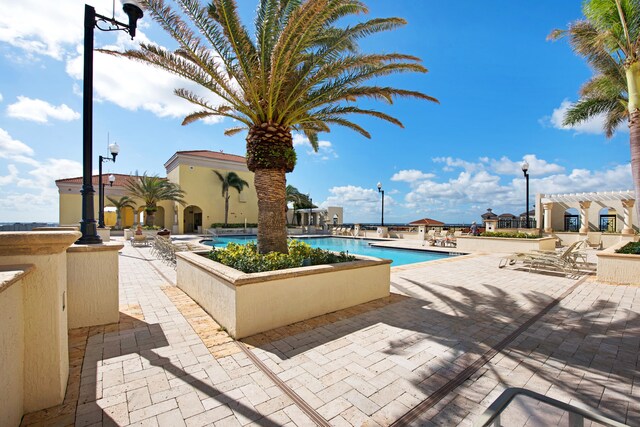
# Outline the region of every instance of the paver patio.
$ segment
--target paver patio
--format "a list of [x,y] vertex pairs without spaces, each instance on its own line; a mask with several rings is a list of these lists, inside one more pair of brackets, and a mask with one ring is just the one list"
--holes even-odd
[[[242,343],[232,342],[218,325],[174,285],[175,270],[152,257],[149,248],[125,246],[120,255],[121,324],[71,331],[72,371],[65,406],[24,416],[23,424],[193,426],[259,425],[263,426],[298,425],[370,426],[405,425],[470,425],[506,387],[524,387],[575,405],[586,405],[629,425],[640,425],[640,287],[605,285],[591,279],[579,280],[528,273],[511,269],[499,270],[497,255],[473,255],[392,269],[392,297],[248,338]],[[547,424],[556,423],[564,416],[553,411],[541,411],[535,415]],[[515,410],[511,418],[524,426],[530,413]]]

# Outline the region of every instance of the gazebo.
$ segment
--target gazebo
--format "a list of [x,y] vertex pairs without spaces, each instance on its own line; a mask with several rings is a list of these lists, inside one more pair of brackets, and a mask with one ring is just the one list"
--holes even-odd
[[423,225],[427,227],[441,227],[445,225],[443,222],[428,218],[424,218],[409,223],[410,226],[418,226]]

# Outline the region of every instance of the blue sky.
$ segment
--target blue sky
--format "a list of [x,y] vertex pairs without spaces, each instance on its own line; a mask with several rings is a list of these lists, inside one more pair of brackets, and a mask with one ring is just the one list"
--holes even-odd
[[[625,125],[612,140],[604,138],[597,119],[572,129],[562,127],[562,111],[577,98],[579,88],[592,74],[582,59],[573,54],[566,41],[546,42],[549,32],[581,17],[580,0],[533,0],[518,2],[370,0],[368,18],[394,16],[404,17],[409,24],[396,31],[378,34],[360,44],[364,51],[409,53],[421,57],[429,73],[385,77],[380,83],[424,92],[439,99],[441,105],[404,98],[391,105],[369,104],[402,120],[404,129],[379,120],[354,118],[372,134],[371,141],[344,128],[334,127],[331,133],[320,135],[321,150],[314,154],[302,136],[293,136],[299,158],[295,171],[287,176],[288,182],[313,198],[315,204],[344,206],[346,222],[377,222],[380,217],[380,197],[375,186],[380,180],[385,190],[385,222],[407,222],[428,216],[446,222],[470,222],[486,211],[520,213],[525,211],[524,180],[519,166],[525,158],[530,164],[532,202],[535,193],[631,190],[629,135]],[[72,0],[49,2],[25,0],[4,8],[0,18],[0,221],[58,221],[58,198],[55,179],[81,176],[82,146],[82,79],[83,3]],[[223,130],[234,125],[227,120],[181,126],[182,117],[195,109],[173,95],[173,88],[190,86],[177,78],[146,66],[94,53],[94,169],[98,154],[107,154],[107,135],[119,144],[121,152],[115,164],[105,163],[105,172],[127,173],[138,171],[165,176],[164,163],[178,150],[210,149],[245,155],[245,134],[225,138]],[[131,42],[125,33],[96,32],[95,47],[129,48],[144,39],[174,49],[175,45],[148,16],[140,22],[137,39]],[[256,0],[239,0],[241,13],[247,26],[252,25]],[[111,15],[111,0],[90,1],[102,15]],[[116,17],[123,18],[116,0]]]

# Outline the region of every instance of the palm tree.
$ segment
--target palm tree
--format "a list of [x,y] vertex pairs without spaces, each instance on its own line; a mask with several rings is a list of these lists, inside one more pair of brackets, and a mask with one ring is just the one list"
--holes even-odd
[[228,221],[229,199],[230,198],[229,191],[230,188],[235,188],[240,194],[244,187],[248,187],[250,185],[234,172],[229,172],[224,176],[216,170],[212,171],[216,174],[222,183],[222,196],[225,200],[225,207],[224,224],[226,228]]
[[221,103],[217,105],[189,90],[175,89],[176,95],[195,104],[198,110],[183,119],[183,125],[212,116],[224,116],[236,121],[241,125],[226,130],[225,135],[232,135],[247,129],[247,166],[254,174],[254,184],[258,198],[258,252],[287,252],[287,238],[285,212],[286,172],[292,172],[296,163],[296,155],[292,142],[292,131],[299,131],[305,134],[314,149],[318,150],[318,132],[330,132],[330,125],[345,126],[370,139],[370,133],[347,117],[352,114],[372,116],[403,127],[399,120],[383,112],[358,106],[355,102],[363,97],[392,103],[396,97],[411,97],[437,102],[434,98],[417,91],[367,84],[371,79],[397,73],[427,71],[418,57],[397,53],[364,53],[359,50],[358,41],[369,35],[398,28],[407,23],[401,18],[376,18],[340,28],[336,23],[348,21],[350,16],[368,12],[366,6],[359,0],[259,0],[255,22],[255,33],[253,37],[240,21],[235,0],[213,0],[205,7],[197,0],[173,0],[180,6],[181,14],[174,11],[161,0],[144,0],[145,10],[179,43],[179,48],[171,53],[157,44],[141,43],[139,50],[129,50],[123,53],[109,52],[160,67],[194,82],[211,92]]
[[296,215],[296,205],[301,199],[301,194],[297,188],[291,185],[287,185],[285,189],[285,215],[288,224],[288,218],[287,214],[288,210],[288,203],[291,202],[293,203],[294,212],[293,213],[293,219]]
[[117,199],[107,196],[107,198],[116,209],[117,214],[116,229],[119,229],[121,224],[121,213],[123,209],[128,207],[134,209],[136,206],[132,198],[128,196],[123,196],[119,199]]
[[[549,37],[554,40],[566,36],[575,52],[586,59],[597,74],[581,88],[581,99],[568,110],[563,121],[567,125],[576,124],[604,112],[606,118],[604,129],[607,137],[613,136],[618,125],[627,119],[630,131],[631,167],[636,196],[640,195],[640,60],[639,52],[640,42],[640,3],[636,0],[587,0],[582,9],[587,20],[571,23],[567,30],[554,30]],[[640,218],[640,203],[636,203],[636,213]]]
[[145,172],[142,176],[135,176],[124,185],[131,197],[142,199],[144,204],[146,213],[145,226],[153,226],[157,209],[157,203],[161,201],[173,201],[186,206],[184,199],[185,194],[179,185],[158,176],[147,176]]

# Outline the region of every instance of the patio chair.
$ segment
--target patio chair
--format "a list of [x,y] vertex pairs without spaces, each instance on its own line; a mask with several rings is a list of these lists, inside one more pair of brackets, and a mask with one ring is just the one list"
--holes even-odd
[[532,251],[524,253],[514,253],[502,258],[499,262],[498,268],[503,268],[509,265],[514,265],[519,262],[528,267],[529,273],[531,270],[544,271],[559,271],[569,276],[577,274],[586,263],[586,254],[583,252],[587,245],[586,240],[580,240],[573,243],[561,252],[549,251]]

